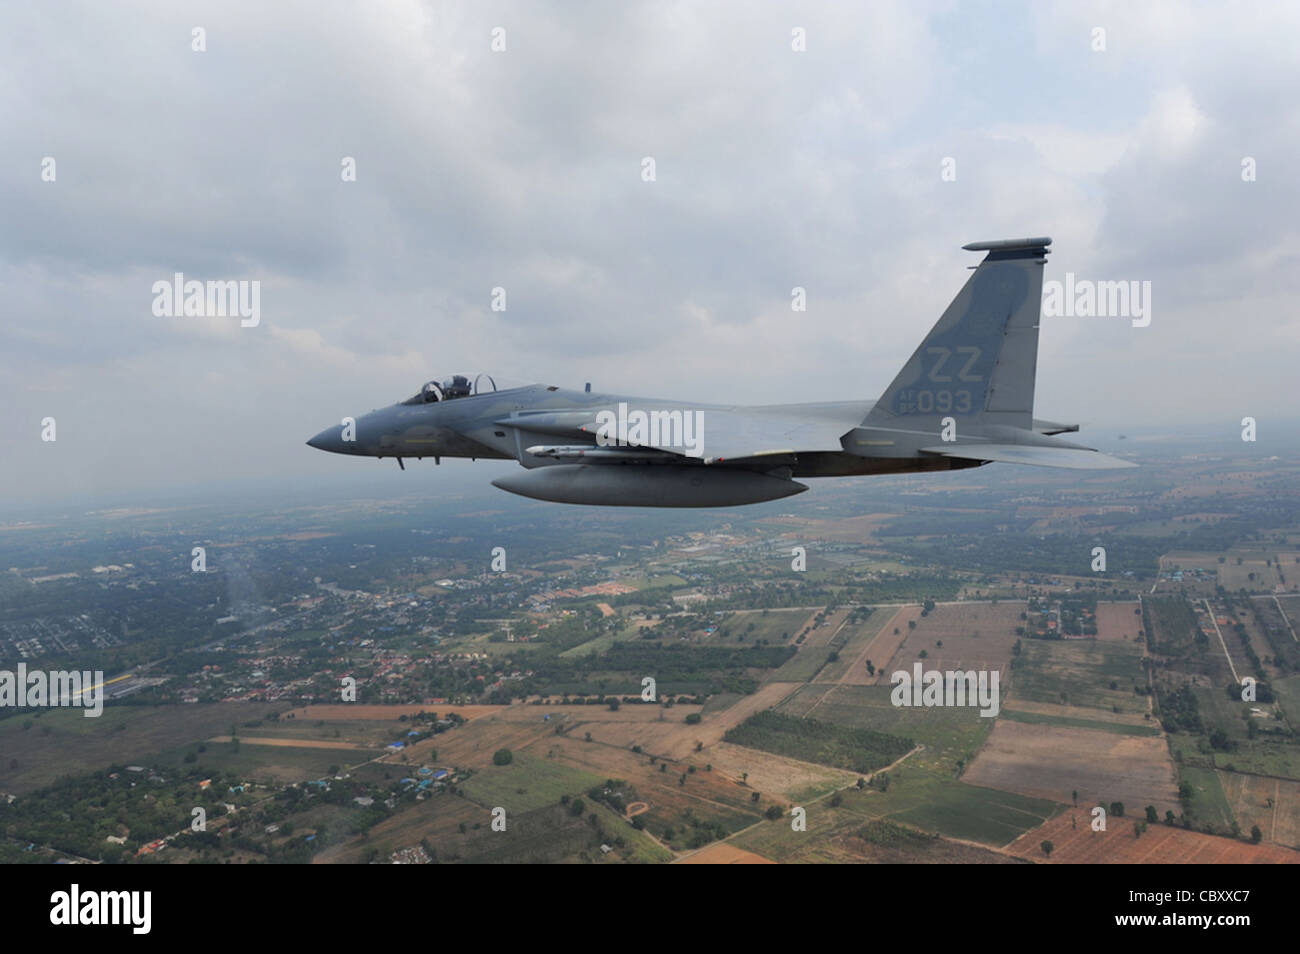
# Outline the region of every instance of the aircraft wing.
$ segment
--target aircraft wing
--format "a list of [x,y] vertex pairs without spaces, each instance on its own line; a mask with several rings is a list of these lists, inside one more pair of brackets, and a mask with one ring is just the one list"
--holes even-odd
[[1057,447],[1011,444],[951,444],[922,448],[923,452],[941,455],[946,457],[1084,470],[1130,468],[1138,466],[1134,463],[1090,449],[1074,447]]
[[707,410],[703,412],[703,459],[706,464],[728,462],[741,459],[822,451],[842,452],[841,438],[858,423],[835,418],[746,409],[742,410]]
[[[742,459],[821,451],[842,452],[841,438],[858,424],[864,412],[857,406],[812,406],[802,414],[798,406],[763,408],[670,406],[671,411],[693,416],[689,443],[681,440],[683,433],[650,435],[640,448],[600,448],[596,453],[574,446],[544,444],[528,450],[540,456],[583,458],[587,462],[628,460],[645,453],[646,448],[673,455],[698,458],[707,464],[730,462]],[[494,423],[556,438],[575,437],[588,444],[597,436],[598,426],[593,411],[575,410],[519,415],[500,419]]]

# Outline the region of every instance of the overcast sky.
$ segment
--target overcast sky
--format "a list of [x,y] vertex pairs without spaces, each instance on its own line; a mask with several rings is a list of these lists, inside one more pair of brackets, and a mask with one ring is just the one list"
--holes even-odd
[[[974,240],[1048,234],[1056,240],[1046,276],[1152,282],[1152,321],[1045,318],[1041,334],[1036,414],[1104,429],[1236,427],[1246,414],[1261,420],[1298,417],[1300,144],[1300,4],[1018,3],[236,3],[7,4],[0,8],[0,381],[0,499],[13,504],[244,480],[284,484],[382,466],[307,449],[304,440],[342,417],[408,397],[426,379],[458,372],[699,401],[764,402],[874,398],[889,382],[979,261],[959,246]],[[152,285],[178,271],[188,279],[260,281],[262,319],[155,317]],[[807,288],[808,312],[791,312],[792,287]],[[57,419],[57,442],[40,440],[44,417]],[[490,310],[496,286],[506,288],[507,311]],[[355,158],[357,181],[342,181],[343,157]],[[654,157],[656,181],[643,180],[643,158]],[[792,50],[794,29],[806,31],[806,51]],[[943,180],[944,158],[955,160],[956,181]]]

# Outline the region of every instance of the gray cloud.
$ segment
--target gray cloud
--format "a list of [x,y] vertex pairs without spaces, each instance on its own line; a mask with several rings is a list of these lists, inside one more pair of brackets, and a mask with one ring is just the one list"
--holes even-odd
[[[1296,182],[1287,165],[1300,143],[1294,92],[1296,11],[1286,8],[1031,4],[984,8],[927,5],[581,4],[125,4],[83,4],[1,10],[0,201],[8,214],[0,238],[0,390],[6,458],[0,491],[10,502],[245,478],[284,482],[336,472],[342,463],[306,449],[302,440],[341,415],[403,398],[429,376],[480,369],[523,380],[736,401],[871,397],[886,384],[965,279],[965,241],[1046,232],[1058,240],[1048,274],[1153,281],[1156,297],[1152,327],[1054,318],[1043,325],[1038,408],[1047,417],[1178,426],[1192,419],[1282,414],[1300,334]],[[179,270],[189,278],[261,280],[263,324],[153,317],[151,284]],[[39,442],[39,420],[58,417],[58,446]],[[790,312],[792,286],[808,288],[809,312]],[[1241,157],[1257,158],[1259,181],[1241,182]],[[490,312],[489,292],[505,286],[510,310]],[[1107,52],[1089,50],[1090,30],[1107,27]],[[657,182],[640,181],[641,157],[656,158]],[[207,53],[190,50],[192,27],[207,29]],[[57,159],[57,182],[40,181],[42,157]],[[342,157],[356,158],[358,181],[340,181]],[[807,29],[808,52],[790,51],[794,26]],[[957,182],[940,181],[940,160],[957,159]],[[506,28],[507,52],[489,51],[494,26]]]

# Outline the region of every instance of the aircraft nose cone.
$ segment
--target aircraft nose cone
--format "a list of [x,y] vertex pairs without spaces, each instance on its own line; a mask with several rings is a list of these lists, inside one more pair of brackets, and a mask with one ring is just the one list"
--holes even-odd
[[307,441],[307,445],[317,449],[338,453],[349,453],[350,449],[342,438],[342,425],[336,425],[322,431]]

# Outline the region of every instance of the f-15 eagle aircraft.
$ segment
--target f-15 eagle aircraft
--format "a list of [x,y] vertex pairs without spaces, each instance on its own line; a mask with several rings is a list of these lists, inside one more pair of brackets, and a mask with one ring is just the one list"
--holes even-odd
[[1040,237],[970,243],[964,249],[988,253],[879,400],[739,407],[576,391],[541,384],[499,389],[489,375],[430,381],[412,398],[329,427],[307,442],[312,447],[343,454],[396,459],[456,457],[516,459],[524,470],[491,482],[505,491],[546,501],[606,506],[719,507],[780,499],[809,489],[798,478],[947,471],[1001,462],[1081,469],[1137,466],[1054,436],[1079,428],[1032,418],[1044,263],[1052,239]]

